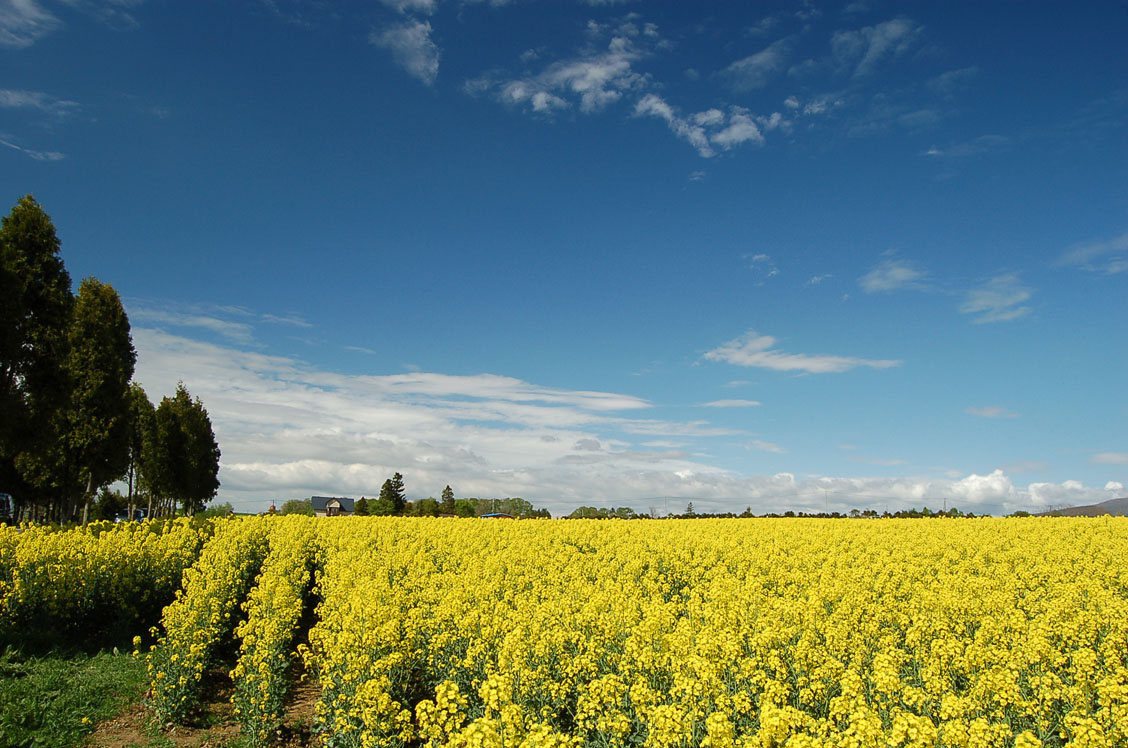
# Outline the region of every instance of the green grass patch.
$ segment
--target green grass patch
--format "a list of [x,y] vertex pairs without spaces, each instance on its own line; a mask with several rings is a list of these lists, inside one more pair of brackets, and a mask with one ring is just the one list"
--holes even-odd
[[129,704],[141,700],[147,686],[146,664],[125,653],[70,654],[54,653],[42,656],[24,656],[10,649],[0,655],[0,745],[24,748],[79,746],[99,721],[113,718]]

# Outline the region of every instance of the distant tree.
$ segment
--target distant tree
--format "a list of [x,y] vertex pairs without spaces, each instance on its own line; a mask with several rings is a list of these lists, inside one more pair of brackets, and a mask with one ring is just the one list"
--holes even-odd
[[524,518],[533,516],[534,508],[530,502],[520,497],[507,498],[499,502],[499,511],[518,517]]
[[394,514],[396,505],[394,497],[394,489],[391,479],[387,479],[382,486],[379,496],[370,505],[370,514],[377,516],[390,516]]
[[284,502],[281,507],[280,513],[284,515],[297,515],[314,516],[314,512],[311,499],[291,499]]
[[363,496],[354,503],[354,514],[358,516],[370,516],[370,508],[368,500]]
[[386,480],[383,484],[378,498],[371,507],[371,513],[378,516],[402,515],[406,507],[403,478],[397,471],[392,478]]
[[390,482],[392,491],[393,511],[393,515],[401,515],[405,513],[406,505],[406,499],[404,482],[403,477],[399,472],[395,472]]
[[454,514],[460,517],[475,517],[476,515],[474,502],[468,499],[459,499],[455,501]]
[[694,517],[695,515],[693,504],[692,502],[689,502],[685,512],[686,516],[690,517]]
[[206,507],[202,512],[202,516],[212,518],[226,517],[234,514],[234,506],[229,502],[213,502]]
[[449,484],[442,490],[440,501],[440,513],[445,514],[455,514],[455,495]]
[[439,516],[440,512],[440,505],[438,501],[430,497],[415,502],[414,515],[423,517],[432,516]]
[[90,518],[96,521],[101,520],[113,520],[126,511],[127,499],[117,492],[103,486],[100,491],[90,513]]
[[193,399],[181,381],[174,396],[163,398],[155,417],[155,439],[146,462],[153,490],[158,494],[176,499],[182,504],[185,514],[190,515],[202,509],[207,501],[214,497],[219,487],[218,473],[220,453],[207,412],[199,398]]

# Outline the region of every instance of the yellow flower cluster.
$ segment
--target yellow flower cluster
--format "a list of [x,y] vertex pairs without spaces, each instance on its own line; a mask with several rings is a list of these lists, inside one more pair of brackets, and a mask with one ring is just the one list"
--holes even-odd
[[204,674],[218,663],[215,659],[218,648],[230,640],[238,619],[241,605],[249,591],[268,551],[269,521],[253,519],[217,519],[213,536],[203,548],[196,563],[184,572],[183,588],[177,592],[176,600],[165,609],[162,620],[164,633],[150,649],[147,658],[151,687],[151,705],[163,721],[182,721],[197,704]]
[[146,620],[152,621],[180,587],[183,570],[194,562],[209,529],[184,520],[117,524],[102,522],[64,531],[34,525],[0,526],[0,647],[32,641],[65,642],[79,636],[85,642],[130,635]]
[[268,552],[259,575],[243,606],[246,617],[235,629],[235,635],[241,642],[237,664],[231,674],[235,687],[232,698],[237,716],[253,744],[265,744],[281,723],[281,716],[289,685],[288,671],[294,659],[295,638],[298,634],[306,598],[311,588],[317,556],[317,534],[314,518],[295,516],[271,518]]
[[1128,746],[1128,519],[1033,519],[820,521],[807,519],[632,522],[472,522],[442,519],[357,518],[316,524],[324,550],[318,584],[322,598],[306,659],[323,686],[317,717],[332,746],[504,746],[781,748]]

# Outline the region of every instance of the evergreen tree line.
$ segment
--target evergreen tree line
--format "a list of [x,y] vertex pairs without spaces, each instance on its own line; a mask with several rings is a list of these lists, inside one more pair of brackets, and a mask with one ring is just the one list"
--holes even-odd
[[[517,497],[498,499],[466,498],[457,500],[452,489],[448,484],[441,493],[440,500],[432,497],[411,501],[406,499],[403,476],[398,472],[384,482],[377,498],[369,499],[363,496],[354,503],[354,513],[359,516],[436,516],[478,517],[488,514],[505,514],[520,518],[552,518],[547,509],[537,509],[527,500]],[[283,503],[281,513],[314,514],[309,499],[294,499]]]
[[92,277],[82,280],[76,295],[60,254],[60,243],[51,219],[31,195],[22,198],[0,222],[0,492],[13,496],[13,516],[0,518],[19,521],[86,522],[92,501],[99,491],[119,479],[127,485],[128,512],[144,506],[151,517],[174,513],[178,504],[188,515],[202,508],[218,489],[219,450],[206,409],[180,382],[175,393],[154,406],[139,383],[132,382],[136,358],[128,318],[115,288]]

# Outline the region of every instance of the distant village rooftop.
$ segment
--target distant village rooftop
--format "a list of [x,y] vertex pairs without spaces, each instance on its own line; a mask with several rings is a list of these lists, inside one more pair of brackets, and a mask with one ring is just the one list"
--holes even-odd
[[347,516],[354,514],[355,504],[355,500],[351,498],[316,496],[311,497],[312,508],[315,516]]

